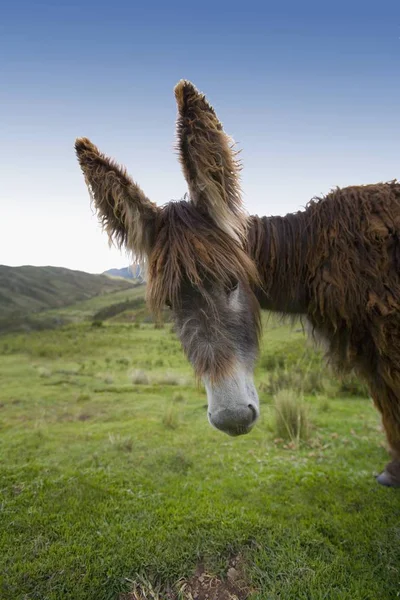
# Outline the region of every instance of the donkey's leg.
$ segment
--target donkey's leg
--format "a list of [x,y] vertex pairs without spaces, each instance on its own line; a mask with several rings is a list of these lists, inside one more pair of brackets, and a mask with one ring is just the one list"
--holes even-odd
[[375,404],[382,416],[382,423],[385,430],[391,456],[393,460],[387,464],[384,471],[377,476],[377,482],[383,485],[393,487],[400,487],[400,388],[397,394],[385,381],[381,380],[379,385],[374,384],[370,389]]

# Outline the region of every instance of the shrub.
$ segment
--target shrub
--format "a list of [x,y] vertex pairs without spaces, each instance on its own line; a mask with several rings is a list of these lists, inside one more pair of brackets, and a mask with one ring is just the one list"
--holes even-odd
[[94,314],[92,318],[93,319],[92,326],[96,322],[102,322],[102,321],[113,317],[129,309],[135,309],[143,307],[145,302],[143,297],[139,297],[131,300],[126,300],[126,301],[104,307]]
[[289,389],[283,390],[282,388],[274,397],[275,408],[276,412],[275,421],[275,433],[277,437],[290,441],[298,446],[300,442],[309,438],[310,432],[310,425],[307,407],[304,403],[302,396],[293,390]]
[[292,389],[305,394],[317,394],[325,391],[327,385],[327,381],[321,366],[305,365],[299,362],[291,367],[279,368],[270,373],[268,383],[264,385],[264,390],[270,394],[274,394],[283,389]]
[[162,422],[164,426],[169,429],[176,429],[179,425],[179,412],[176,406],[171,402],[166,408],[162,418]]
[[350,374],[345,376],[340,379],[339,392],[340,395],[348,396],[361,397],[368,397],[369,394],[367,385],[358,378],[354,372]]
[[133,448],[133,441],[131,437],[130,436],[126,437],[122,437],[118,434],[115,435],[111,433],[109,435],[109,440],[110,444],[120,451],[131,452]]
[[52,373],[51,370],[45,367],[39,367],[37,371],[40,378],[47,378],[51,377]]
[[93,326],[91,327],[95,327],[99,328],[103,326],[103,321],[101,320],[93,320],[91,325]]
[[175,393],[172,399],[174,403],[181,403],[185,401],[185,397],[180,393]]
[[315,367],[323,368],[323,358],[321,352],[314,348],[307,346],[305,340],[302,338],[283,343],[278,347],[272,348],[263,354],[260,360],[260,364],[261,368],[270,371],[280,368],[289,368],[300,364]]
[[331,406],[329,401],[326,398],[324,401],[323,400],[319,406],[321,412],[328,412],[331,410]]
[[180,384],[180,380],[178,376],[172,373],[166,373],[160,377],[156,382],[160,385],[178,385]]
[[91,400],[91,398],[90,394],[86,393],[81,393],[77,395],[76,400],[78,402],[87,402]]
[[132,383],[135,385],[147,385],[151,382],[148,376],[144,371],[140,370],[136,370],[132,372],[131,377]]
[[123,365],[124,366],[128,366],[130,361],[129,360],[129,359],[122,357],[123,358],[119,358],[116,360],[117,364]]
[[264,369],[268,371],[272,371],[278,368],[284,368],[285,364],[285,360],[282,356],[274,354],[269,354],[262,357],[260,361],[260,366]]

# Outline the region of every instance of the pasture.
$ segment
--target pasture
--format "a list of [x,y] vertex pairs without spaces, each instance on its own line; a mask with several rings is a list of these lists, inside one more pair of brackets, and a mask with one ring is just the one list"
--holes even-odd
[[[302,331],[266,319],[256,379],[260,394],[262,417],[251,434],[234,439],[211,428],[206,419],[206,395],[196,382],[169,324],[159,329],[151,323],[128,322],[117,316],[94,327],[89,320],[73,323],[61,329],[9,335],[0,338],[0,527],[0,598],[16,600],[105,600],[227,598],[270,600],[382,600],[400,597],[400,491],[381,487],[373,479],[374,472],[385,465],[387,456],[378,414],[362,388],[352,379],[340,383],[330,375],[319,354],[308,348]],[[308,439],[299,442],[276,435],[274,394],[280,390],[304,396],[310,427]]]

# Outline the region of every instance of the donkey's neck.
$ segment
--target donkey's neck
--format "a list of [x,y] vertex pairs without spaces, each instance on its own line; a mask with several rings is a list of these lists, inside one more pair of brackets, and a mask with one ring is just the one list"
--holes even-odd
[[308,299],[307,288],[307,256],[312,244],[312,236],[309,236],[310,230],[307,223],[307,212],[300,212],[282,217],[262,217],[254,216],[250,217],[250,226],[248,232],[248,247],[250,254],[256,263],[263,288],[258,289],[256,294],[262,308],[283,313],[298,314],[304,314],[307,310]]

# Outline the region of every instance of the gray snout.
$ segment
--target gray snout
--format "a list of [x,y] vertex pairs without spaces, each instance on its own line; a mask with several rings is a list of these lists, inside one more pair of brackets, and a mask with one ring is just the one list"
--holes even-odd
[[237,407],[233,410],[226,408],[222,408],[212,413],[208,412],[209,423],[216,428],[232,436],[237,436],[249,433],[259,416],[259,409],[254,403],[250,403],[239,408]]
[[220,430],[232,436],[236,436],[248,433],[252,428],[259,416],[259,400],[253,381],[252,374],[247,372],[243,367],[238,366],[234,373],[230,376],[215,384],[205,379],[205,383],[208,400],[208,418],[211,425]]

